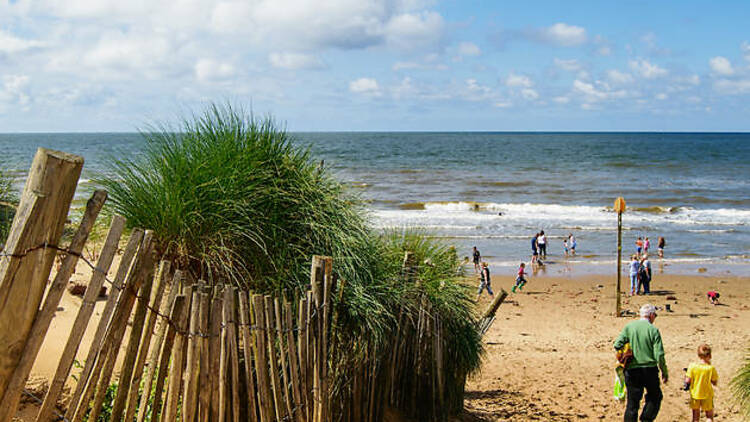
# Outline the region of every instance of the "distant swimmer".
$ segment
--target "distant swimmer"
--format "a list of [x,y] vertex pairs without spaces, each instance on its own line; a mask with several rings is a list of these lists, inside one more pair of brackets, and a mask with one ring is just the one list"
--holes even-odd
[[479,273],[481,269],[480,265],[481,255],[476,246],[474,246],[473,249],[473,261],[475,272],[475,273]]

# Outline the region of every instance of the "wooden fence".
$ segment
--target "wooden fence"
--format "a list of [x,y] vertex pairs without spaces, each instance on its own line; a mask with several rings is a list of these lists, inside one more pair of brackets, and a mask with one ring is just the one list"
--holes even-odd
[[[95,264],[83,259],[93,270],[78,313],[36,420],[96,421],[106,408],[111,421],[257,421],[266,422],[381,421],[388,406],[410,413],[423,408],[420,420],[439,420],[461,408],[466,374],[446,378],[443,369],[445,352],[444,337],[440,316],[433,313],[425,300],[420,306],[417,320],[400,317],[397,334],[385,350],[341,350],[338,309],[345,286],[337,277],[331,257],[312,257],[309,290],[292,298],[265,296],[228,286],[187,281],[181,272],[156,256],[153,233],[135,228],[130,235],[113,278],[108,277],[126,223],[122,217],[114,216]],[[16,315],[16,326],[27,327],[13,344],[22,344],[0,352],[0,422],[10,421],[16,413],[25,384],[55,312],[107,195],[97,190],[88,204],[71,244],[65,249],[57,247],[61,233],[29,227],[50,223],[37,217],[49,212],[31,196],[23,196],[0,267],[0,297],[11,302],[19,290],[3,293],[7,286],[17,286],[19,268],[29,271],[36,284],[43,286],[52,265],[36,274],[41,258],[61,251],[65,257],[45,296],[38,295],[35,314]],[[74,361],[93,313],[96,299],[105,281],[111,287],[81,370],[73,374]],[[65,383],[72,374],[78,378],[73,391],[67,396],[64,416],[57,409]],[[500,294],[479,323],[485,331],[504,297]],[[0,312],[0,337],[10,337],[11,319],[3,307]],[[416,282],[409,253],[404,260],[404,282]],[[58,216],[52,223],[61,225],[70,202],[69,197],[62,214],[59,202],[51,205]],[[44,174],[47,164],[37,158],[51,153],[41,148],[34,165]],[[360,357],[342,366],[354,351]],[[47,239],[32,238],[43,231]],[[344,390],[338,384],[342,379],[348,384]]]

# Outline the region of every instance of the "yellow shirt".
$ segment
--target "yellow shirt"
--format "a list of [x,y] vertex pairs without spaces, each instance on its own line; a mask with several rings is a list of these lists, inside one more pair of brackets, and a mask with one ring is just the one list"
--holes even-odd
[[691,363],[688,368],[686,376],[691,379],[690,390],[691,398],[698,400],[708,399],[713,397],[712,381],[715,382],[718,380],[718,375],[716,370],[712,365],[703,363]]

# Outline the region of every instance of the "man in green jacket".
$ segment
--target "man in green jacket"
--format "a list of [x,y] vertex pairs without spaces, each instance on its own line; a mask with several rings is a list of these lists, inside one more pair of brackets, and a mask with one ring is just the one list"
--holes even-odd
[[640,417],[640,421],[654,421],[658,413],[663,395],[660,388],[659,377],[659,370],[661,370],[661,378],[665,384],[668,380],[668,374],[660,331],[653,324],[656,317],[656,308],[650,304],[645,304],[640,309],[640,319],[627,324],[614,343],[614,348],[618,350],[622,349],[626,343],[630,343],[633,355],[624,372],[627,391],[627,404],[624,417],[625,422],[637,422],[641,398],[646,389],[645,403]]

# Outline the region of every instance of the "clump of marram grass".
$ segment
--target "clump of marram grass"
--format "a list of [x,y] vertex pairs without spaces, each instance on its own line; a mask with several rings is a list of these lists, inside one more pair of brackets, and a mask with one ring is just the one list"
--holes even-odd
[[741,411],[746,418],[750,418],[750,348],[747,349],[743,365],[741,366],[731,382],[731,389],[734,397],[740,407]]
[[143,133],[146,143],[145,151],[139,156],[114,159],[111,176],[100,181],[109,192],[114,211],[126,217],[130,226],[155,230],[163,256],[176,260],[180,268],[187,270],[196,278],[202,278],[214,283],[230,281],[265,291],[299,288],[307,282],[311,254],[332,255],[349,279],[355,274],[360,277],[370,269],[367,240],[371,235],[365,223],[361,202],[332,177],[327,169],[312,160],[308,150],[294,145],[289,135],[270,118],[258,119],[234,108],[214,105],[201,115],[185,121],[177,128],[163,126]]

